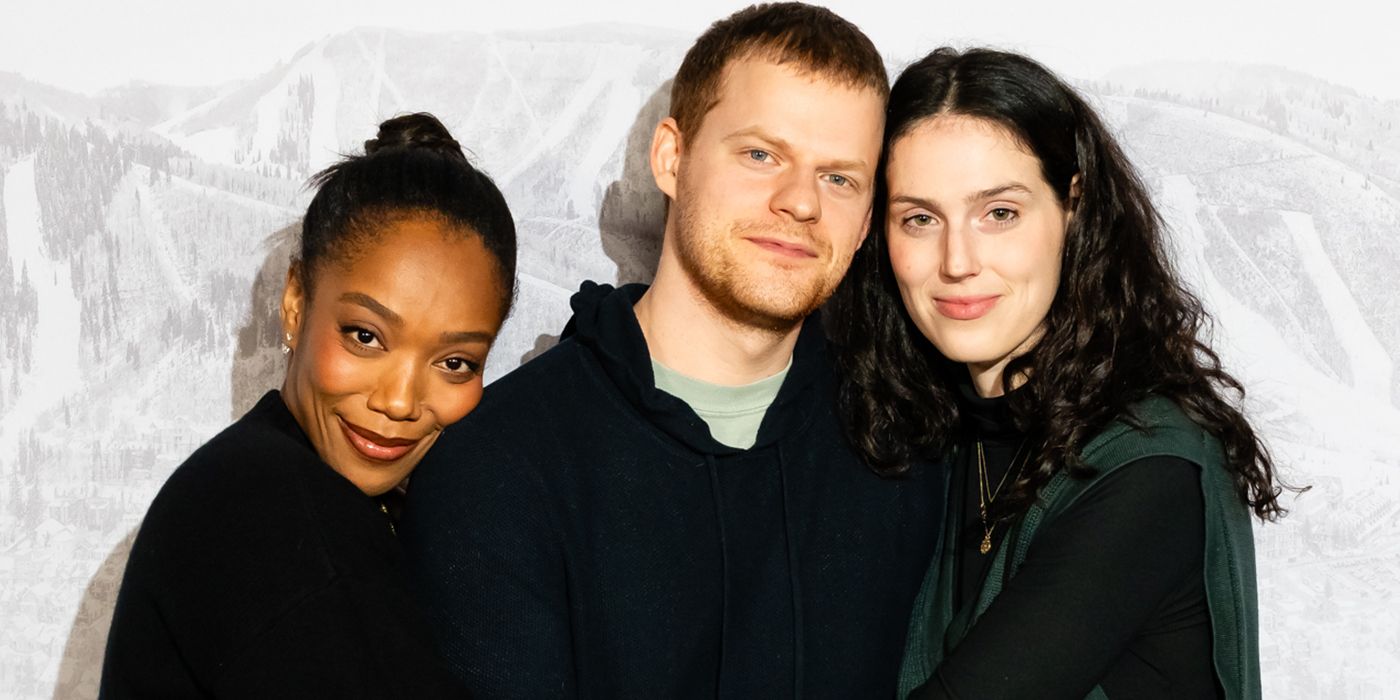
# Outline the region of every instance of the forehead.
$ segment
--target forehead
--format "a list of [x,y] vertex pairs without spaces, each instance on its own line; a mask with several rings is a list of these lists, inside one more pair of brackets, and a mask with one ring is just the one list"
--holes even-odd
[[781,64],[759,55],[733,59],[723,70],[715,103],[703,119],[696,140],[722,138],[745,129],[758,129],[789,142],[798,142],[816,152],[842,159],[863,158],[873,164],[877,158],[884,120],[884,98],[872,88],[847,84],[821,75],[800,70],[795,64]]
[[315,273],[316,298],[333,302],[345,293],[356,292],[369,295],[412,324],[431,332],[473,330],[499,323],[500,309],[499,273],[493,257],[486,249],[479,235],[433,218],[409,217],[387,221],[342,261],[324,266]]
[[1050,190],[1043,176],[1041,163],[1012,132],[997,123],[979,118],[956,115],[944,115],[928,119],[909,130],[891,145],[888,161],[887,176],[892,194],[907,189],[933,189],[953,193],[982,191],[1014,180],[1032,188]]

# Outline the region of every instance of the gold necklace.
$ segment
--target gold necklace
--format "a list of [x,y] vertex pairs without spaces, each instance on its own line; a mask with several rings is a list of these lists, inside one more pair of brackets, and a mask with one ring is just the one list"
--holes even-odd
[[396,536],[396,529],[392,517],[383,501],[379,501],[379,507],[386,517],[392,534]]
[[995,521],[988,524],[988,507],[995,502],[1012,471],[1019,472],[1016,463],[1025,445],[1024,439],[1014,454],[1008,468],[994,490],[990,486],[987,470],[985,455],[982,440],[976,441],[976,448],[979,478],[979,513],[984,535],[979,547],[980,553],[985,555],[991,551],[992,545],[992,534],[997,524]]

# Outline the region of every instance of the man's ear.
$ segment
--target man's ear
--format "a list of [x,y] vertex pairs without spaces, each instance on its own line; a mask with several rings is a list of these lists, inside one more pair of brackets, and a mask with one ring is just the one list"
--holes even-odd
[[654,133],[650,153],[650,163],[655,182],[660,190],[671,200],[675,200],[678,174],[682,152],[682,136],[678,125],[674,117],[667,117],[658,123]]
[[281,340],[290,348],[294,349],[304,320],[307,297],[302,281],[302,263],[294,260],[288,267],[280,309],[282,336]]

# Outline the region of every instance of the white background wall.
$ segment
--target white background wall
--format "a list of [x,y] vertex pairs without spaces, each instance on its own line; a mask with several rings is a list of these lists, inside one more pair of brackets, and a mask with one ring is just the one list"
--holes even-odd
[[[644,280],[656,252],[661,206],[642,158],[655,121],[665,113],[667,82],[694,34],[738,3],[618,3],[606,8],[560,3],[296,3],[50,2],[7,8],[0,29],[0,600],[0,697],[95,697],[103,643],[128,546],[151,497],[178,462],[280,380],[273,306],[310,174],[370,136],[379,120],[406,110],[436,112],[501,185],[521,227],[521,299],[491,361],[494,378],[548,345],[568,317],[567,296],[581,279]],[[1130,3],[842,3],[833,7],[869,32],[895,70],[940,44],[989,44],[1025,51],[1075,80],[1107,116],[1149,182],[1172,229],[1179,267],[1216,315],[1215,347],[1250,390],[1249,406],[1287,478],[1314,486],[1281,524],[1258,527],[1263,676],[1269,697],[1385,698],[1400,670],[1400,406],[1400,284],[1400,57],[1384,21],[1359,4],[1208,3],[1185,1],[1145,9]]]

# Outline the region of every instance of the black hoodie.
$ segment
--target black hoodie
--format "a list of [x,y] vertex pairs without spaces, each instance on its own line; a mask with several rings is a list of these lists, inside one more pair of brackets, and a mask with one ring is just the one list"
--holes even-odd
[[648,349],[632,308],[646,288],[587,284],[571,299],[575,315],[558,346],[493,384],[477,411],[445,433],[414,475],[401,532],[416,580],[448,663],[481,697],[892,697],[911,605],[938,538],[944,500],[943,475],[919,468],[902,480],[880,479],[860,461],[843,437],[835,414],[834,383],[819,320],[811,317],[800,333],[790,370],[750,449],[727,447],[712,438],[705,423],[684,402],[655,388]]

